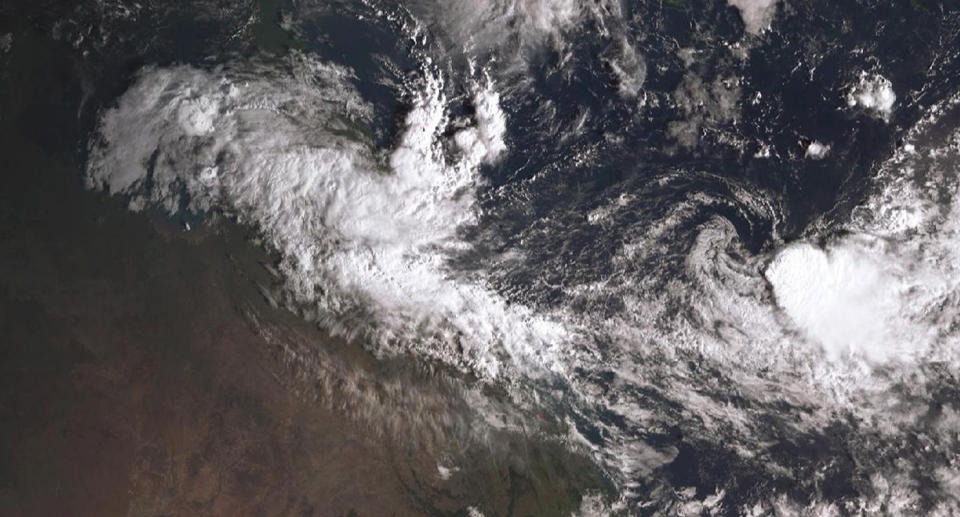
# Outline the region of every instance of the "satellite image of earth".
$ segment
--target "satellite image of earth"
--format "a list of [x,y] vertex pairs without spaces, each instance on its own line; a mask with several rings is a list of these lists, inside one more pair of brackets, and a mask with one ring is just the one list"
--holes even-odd
[[0,0],[0,516],[614,517],[619,516],[960,516],[960,1],[935,0]]

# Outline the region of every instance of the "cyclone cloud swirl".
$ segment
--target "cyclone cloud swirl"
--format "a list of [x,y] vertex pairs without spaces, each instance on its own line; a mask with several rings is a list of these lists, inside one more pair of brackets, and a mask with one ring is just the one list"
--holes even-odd
[[[87,166],[88,186],[128,198],[131,209],[230,217],[250,225],[278,258],[286,306],[383,354],[405,354],[436,362],[507,389],[517,406],[547,408],[564,431],[551,437],[593,457],[618,489],[616,497],[584,497],[582,514],[733,515],[953,515],[960,512],[957,438],[960,353],[960,246],[956,245],[960,218],[960,92],[948,92],[930,104],[906,106],[906,91],[876,70],[851,70],[834,92],[832,110],[871,128],[904,127],[886,154],[868,164],[870,180],[860,193],[805,213],[790,196],[806,187],[795,171],[858,166],[840,141],[806,134],[791,148],[761,125],[734,136],[744,117],[766,118],[782,104],[749,84],[748,46],[781,23],[787,2],[728,2],[742,15],[743,45],[712,57],[692,48],[675,50],[673,83],[652,75],[628,10],[612,2],[458,2],[436,11],[427,1],[377,12],[413,42],[417,68],[387,80],[404,109],[389,139],[375,138],[376,102],[361,93],[361,75],[347,66],[298,51],[280,61],[235,58],[217,66],[146,66],[114,106],[102,111]],[[785,163],[784,187],[758,176],[747,163]],[[573,104],[566,96],[572,85],[603,93]],[[708,71],[708,61],[740,63],[739,74]],[[593,32],[601,38],[579,50],[573,36]],[[671,118],[656,132],[643,125],[669,111]],[[649,138],[641,152],[630,151],[640,138]],[[451,34],[468,34],[467,41],[451,42]],[[917,116],[897,118],[909,107]]]

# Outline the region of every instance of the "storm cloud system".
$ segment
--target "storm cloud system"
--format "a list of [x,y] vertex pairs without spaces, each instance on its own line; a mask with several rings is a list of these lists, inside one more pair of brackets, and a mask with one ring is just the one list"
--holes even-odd
[[[74,61],[73,102],[58,109],[78,128],[69,143],[71,195],[86,200],[91,231],[120,253],[144,238],[153,252],[140,276],[168,275],[159,256],[229,256],[229,265],[196,296],[223,297],[257,349],[272,350],[261,366],[297,404],[321,408],[374,449],[392,451],[379,472],[403,487],[360,499],[319,495],[334,485],[361,491],[371,480],[360,455],[344,464],[342,480],[272,481],[277,468],[309,472],[338,446],[278,458],[232,499],[282,486],[290,501],[302,496],[306,515],[374,515],[388,507],[402,515],[960,516],[960,11],[948,2],[813,2],[762,0],[629,2],[572,0],[337,2],[310,1],[188,6],[89,3],[32,17],[32,27],[12,23],[14,9],[0,9],[12,31],[0,40],[3,96],[19,90],[15,60],[28,60],[27,38],[48,38]],[[170,485],[167,499],[149,499],[159,512],[186,508],[191,496]],[[142,317],[111,320],[125,330],[154,317],[173,295],[148,303]],[[140,221],[134,236],[112,238],[108,221]],[[258,426],[282,418],[272,409],[246,410]],[[246,378],[246,362],[222,364],[223,378]],[[238,346],[219,332],[194,348]],[[258,514],[210,503],[201,514]],[[33,293],[41,283],[17,280],[10,293]],[[3,497],[34,509],[21,487]],[[167,469],[178,472],[206,472],[171,459]],[[278,503],[260,514],[295,514]],[[183,271],[160,283],[186,286]],[[26,116],[5,121],[12,133]],[[213,328],[199,317],[190,328]]]

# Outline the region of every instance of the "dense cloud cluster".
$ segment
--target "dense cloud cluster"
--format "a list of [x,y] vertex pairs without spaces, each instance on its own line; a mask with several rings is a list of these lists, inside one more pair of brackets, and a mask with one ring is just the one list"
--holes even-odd
[[[374,106],[360,94],[352,70],[299,53],[280,64],[238,59],[210,70],[189,66],[147,67],[114,107],[102,113],[88,168],[89,185],[129,197],[131,207],[226,214],[255,227],[279,257],[289,305],[341,333],[360,336],[381,352],[404,352],[445,363],[492,384],[515,387],[509,395],[556,413],[566,426],[565,443],[594,457],[620,490],[618,502],[595,494],[584,498],[582,514],[599,515],[649,506],[678,514],[831,515],[849,511],[951,512],[956,440],[948,432],[952,408],[900,429],[881,420],[892,405],[903,415],[920,415],[946,381],[932,365],[958,365],[955,310],[960,249],[956,247],[958,133],[935,128],[957,111],[957,97],[930,107],[891,156],[878,165],[876,185],[846,221],[816,228],[789,244],[776,231],[789,215],[783,193],[694,161],[663,166],[592,193],[573,176],[584,169],[627,168],[605,145],[632,146],[608,126],[591,127],[621,107],[639,120],[651,72],[626,14],[613,5],[560,1],[456,2],[437,10],[433,2],[412,2],[409,10],[429,23],[405,28],[408,37],[424,46],[420,69],[397,96],[404,109],[389,146],[378,146],[370,137]],[[659,131],[679,146],[669,152],[694,153],[709,136],[728,140],[750,106],[769,104],[743,74],[711,70],[700,49],[676,49],[676,77],[648,96],[651,110],[661,103],[673,111]],[[580,59],[564,36],[591,24],[604,36],[599,66],[584,76],[612,100],[578,106],[573,118],[517,68],[549,55],[549,84],[563,94],[575,74],[564,67]],[[862,74],[833,92],[831,109],[885,127],[896,107],[893,81],[877,74]],[[922,459],[897,448],[902,433],[924,434],[936,456],[931,468],[938,472],[924,493],[894,466],[917,469]],[[770,0],[731,0],[750,35],[762,36],[783,4]],[[793,154],[800,161],[826,167],[844,156],[842,141],[802,139]],[[469,74],[430,64],[447,57],[452,35],[461,35],[455,58],[465,57]],[[525,172],[544,149],[516,144],[544,139],[561,158]],[[488,188],[484,171],[507,162],[513,179]],[[746,63],[748,48],[729,45],[719,63]],[[847,493],[825,496],[830,476],[853,480]],[[763,247],[747,242],[765,224],[771,228]],[[505,64],[490,57],[494,49],[518,49]],[[431,48],[424,27],[433,28],[447,44]],[[869,456],[873,442],[885,444],[883,455]],[[597,69],[609,73],[608,82],[593,82]],[[566,142],[586,138],[598,141],[578,147]],[[696,480],[681,467],[695,462]]]

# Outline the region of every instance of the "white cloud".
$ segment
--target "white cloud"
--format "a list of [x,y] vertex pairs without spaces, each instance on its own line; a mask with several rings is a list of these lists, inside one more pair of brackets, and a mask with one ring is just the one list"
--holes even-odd
[[370,109],[350,86],[348,70],[301,58],[288,71],[266,67],[244,70],[228,67],[209,72],[185,66],[147,69],[114,108],[102,114],[99,144],[92,149],[88,172],[91,185],[132,196],[132,207],[154,203],[174,212],[184,203],[196,211],[222,210],[256,226],[283,258],[281,265],[291,296],[299,303],[311,306],[333,327],[352,333],[371,325],[349,320],[360,311],[372,311],[377,331],[372,337],[385,349],[398,345],[487,376],[496,376],[505,365],[537,371],[557,367],[556,349],[564,339],[564,327],[522,306],[512,305],[484,286],[454,277],[446,267],[447,256],[467,245],[457,239],[457,228],[477,220],[473,192],[480,164],[492,162],[505,152],[506,119],[499,106],[499,98],[489,83],[475,87],[476,124],[454,135],[463,156],[450,163],[443,156],[443,134],[447,121],[440,81],[428,74],[407,115],[397,144],[389,153],[387,170],[380,170],[358,128],[367,122]]
[[470,164],[489,163],[496,161],[507,148],[506,144],[503,139],[506,132],[506,122],[505,115],[500,108],[500,95],[488,85],[485,89],[478,89],[474,96],[475,117],[477,122],[476,126],[463,129],[455,134],[454,139],[458,146],[465,154],[465,158]]
[[818,141],[812,141],[808,146],[805,152],[805,157],[817,160],[824,158],[830,150],[831,146],[822,143]]
[[879,363],[902,353],[901,346],[909,342],[911,336],[905,330],[910,324],[901,319],[901,307],[904,302],[903,294],[907,287],[899,271],[886,261],[879,242],[865,242],[865,238],[843,240],[824,249],[805,243],[791,245],[779,252],[766,271],[766,276],[773,286],[778,303],[802,330],[823,346],[829,358],[836,360],[844,359],[853,353]]
[[851,87],[847,96],[847,104],[851,107],[858,107],[888,122],[896,101],[896,95],[891,81],[878,74],[870,74],[862,72],[857,83]]
[[539,44],[547,38],[554,37],[577,22],[583,11],[580,0],[460,0],[444,1],[431,0],[422,2],[414,2],[409,5],[414,13],[440,28],[445,37],[462,48],[483,51],[503,46],[506,41],[517,40],[523,45]]
[[833,239],[822,247],[807,243],[797,243],[781,249],[765,272],[781,307],[808,336],[822,345],[834,360],[851,352],[876,362],[912,358],[921,361],[931,353],[951,358],[959,337],[955,335],[956,293],[960,292],[960,248],[957,244],[960,233],[960,205],[957,201],[956,159],[960,154],[960,131],[948,135],[936,130],[936,122],[943,114],[960,107],[960,95],[930,108],[928,114],[909,132],[901,149],[876,171],[873,191],[853,212],[843,237]]
[[446,481],[450,479],[453,475],[460,470],[458,467],[448,467],[438,462],[437,467],[438,475],[442,481]]
[[735,7],[739,10],[744,23],[746,32],[756,35],[769,27],[776,13],[776,4],[778,0],[727,0],[727,4]]
[[[515,364],[532,365],[532,374],[552,367],[566,376],[574,403],[616,412],[631,429],[673,425],[681,417],[702,423],[707,432],[730,433],[732,444],[757,424],[756,415],[698,391],[703,380],[689,375],[682,357],[688,351],[736,381],[738,393],[761,400],[797,400],[805,407],[823,407],[795,425],[820,427],[843,397],[835,393],[865,385],[882,391],[868,369],[846,369],[842,357],[852,352],[877,363],[920,353],[939,330],[952,328],[953,301],[960,265],[956,224],[930,228],[943,211],[921,187],[953,184],[913,177],[910,167],[897,165],[895,174],[877,176],[885,191],[869,198],[847,229],[855,235],[822,246],[800,243],[781,249],[763,277],[764,256],[753,255],[740,245],[740,234],[729,219],[718,215],[704,222],[701,215],[730,209],[777,224],[781,208],[762,191],[685,168],[653,179],[648,188],[666,190],[696,178],[723,183],[726,195],[690,191],[655,216],[646,215],[646,191],[619,197],[583,218],[585,224],[605,224],[623,213],[636,213],[641,222],[618,227],[619,250],[602,278],[581,284],[565,280],[560,289],[583,304],[558,315],[507,302],[493,290],[446,267],[447,256],[470,245],[457,238],[457,229],[477,221],[474,190],[480,165],[497,161],[507,150],[506,120],[495,88],[489,83],[473,85],[474,124],[444,138],[448,128],[442,84],[430,75],[418,86],[394,148],[376,151],[363,135],[371,110],[350,86],[349,71],[304,59],[287,70],[268,67],[206,71],[185,67],[147,69],[101,121],[100,143],[91,150],[90,184],[132,197],[134,207],[153,203],[175,211],[185,201],[192,209],[224,211],[260,228],[266,241],[283,255],[281,269],[293,297],[313,307],[333,330],[356,331],[357,312],[374,312],[378,343],[386,349],[394,345],[493,377]],[[652,450],[638,437],[609,425],[594,455],[625,491],[644,473],[670,459],[669,451]],[[652,408],[636,386],[648,386],[687,413],[677,418]],[[603,500],[584,500],[583,515],[604,514]],[[590,378],[599,371],[616,375],[613,382],[599,390]],[[590,312],[594,302],[606,310],[610,299],[623,304],[623,311]],[[658,378],[670,378],[669,390],[649,383]],[[822,346],[835,361],[820,361],[818,346]],[[915,159],[934,152],[918,145]],[[960,221],[959,209],[951,206],[951,221]],[[768,278],[782,311],[771,301]],[[455,159],[446,158],[443,149],[454,149]],[[865,405],[853,410],[865,413],[876,409]],[[676,259],[676,270],[662,265]],[[564,348],[575,337],[578,347]]]
[[5,53],[9,52],[12,48],[14,38],[12,33],[7,33],[0,35],[0,53]]
[[636,97],[646,79],[647,69],[645,60],[630,42],[626,36],[621,36],[616,56],[608,59],[608,63],[617,81],[619,93],[622,97],[627,99]]

